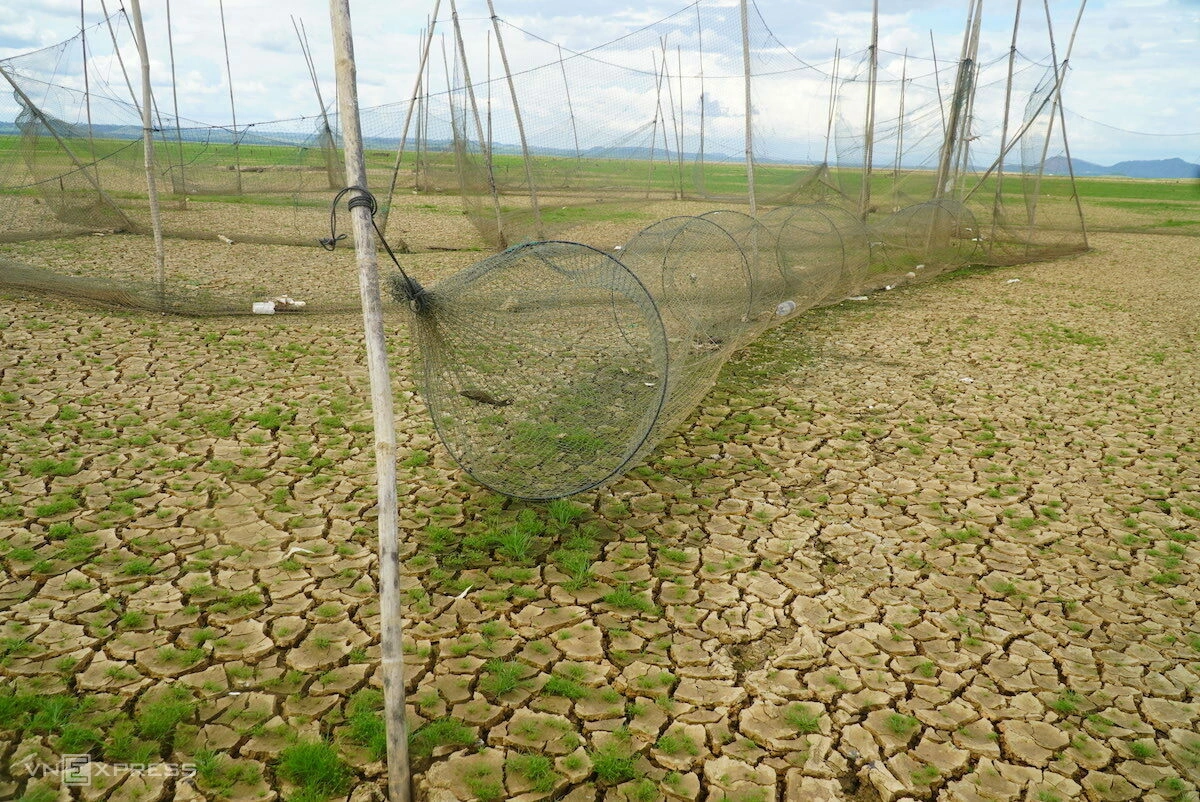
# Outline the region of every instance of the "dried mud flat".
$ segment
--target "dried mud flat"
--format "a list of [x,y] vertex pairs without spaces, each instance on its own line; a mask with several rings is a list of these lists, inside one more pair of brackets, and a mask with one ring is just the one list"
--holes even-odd
[[[510,503],[465,479],[438,444],[412,384],[401,318],[393,329],[400,443],[407,684],[416,795],[425,800],[1151,800],[1195,800],[1200,779],[1200,475],[1199,238],[1103,234],[1078,258],[959,275],[810,313],[768,334],[737,357],[695,415],[640,468],[608,487],[553,506]],[[370,420],[359,322],[351,316],[193,320],[101,312],[12,294],[0,300],[0,798],[140,800],[380,798],[384,784],[378,750],[378,633]],[[321,739],[354,769],[322,787],[286,759],[288,748]],[[85,751],[93,757],[93,785],[73,788],[38,768]],[[182,778],[130,764],[195,767]]]

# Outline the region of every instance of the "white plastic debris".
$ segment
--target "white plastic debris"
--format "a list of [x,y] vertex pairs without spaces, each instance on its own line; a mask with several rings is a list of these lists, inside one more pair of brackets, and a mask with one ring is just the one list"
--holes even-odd
[[912,279],[916,278],[916,273],[911,271],[905,274],[906,279],[907,278]]
[[292,298],[285,294],[272,299],[276,312],[298,311],[306,307],[306,302]]
[[974,379],[969,377],[961,377],[960,382],[967,384],[974,384]]
[[255,314],[275,314],[275,303],[272,301],[267,301],[263,302],[254,302],[252,305],[252,312]]
[[870,296],[861,295],[863,296],[851,296],[846,300],[857,301],[868,301]]
[[218,239],[224,243],[230,245],[234,244],[234,241],[224,235],[218,235]]
[[914,269],[917,270],[921,270],[925,268],[925,264],[918,264],[920,265],[916,265]]
[[785,300],[777,305],[775,312],[776,315],[781,317],[786,316],[795,311],[796,305],[794,301],[790,300]]
[[1019,283],[1021,279],[1014,278],[1010,279],[1005,282],[1007,284]]

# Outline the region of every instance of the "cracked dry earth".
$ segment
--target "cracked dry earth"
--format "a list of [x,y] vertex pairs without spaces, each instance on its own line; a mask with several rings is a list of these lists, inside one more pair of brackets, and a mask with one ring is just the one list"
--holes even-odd
[[[1199,238],[1102,233],[1089,254],[1053,262],[962,274],[810,313],[768,334],[734,359],[697,412],[639,468],[606,488],[554,505],[515,504],[467,481],[439,446],[411,382],[403,327],[395,329],[408,708],[416,797],[427,800],[1023,800],[1195,800],[1200,779],[1200,475]],[[0,799],[159,800],[379,799],[382,794],[372,447],[359,321],[353,317],[190,320],[102,312],[12,295],[0,301]],[[326,742],[353,773],[316,787],[283,759],[295,742]],[[107,772],[90,788],[70,788],[35,767],[84,751]],[[136,769],[137,763],[193,764],[189,779]]]

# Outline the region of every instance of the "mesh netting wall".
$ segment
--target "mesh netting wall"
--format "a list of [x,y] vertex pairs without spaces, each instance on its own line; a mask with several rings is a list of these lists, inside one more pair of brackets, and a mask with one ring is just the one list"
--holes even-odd
[[923,227],[923,242],[896,241],[887,246],[908,255],[923,254],[920,277],[905,260],[872,268],[867,228],[842,209],[824,203],[778,208],[757,219],[735,209],[661,219],[610,253],[572,242],[540,241],[516,245],[426,289],[414,302],[399,279],[395,295],[410,308],[421,359],[417,374],[442,440],[462,467],[479,482],[510,496],[540,500],[574,494],[603,483],[640,459],[692,412],[732,353],[770,327],[812,307],[873,288],[933,275],[962,263],[961,255],[976,248],[974,227],[961,210],[945,203],[916,207],[896,223],[899,229]]

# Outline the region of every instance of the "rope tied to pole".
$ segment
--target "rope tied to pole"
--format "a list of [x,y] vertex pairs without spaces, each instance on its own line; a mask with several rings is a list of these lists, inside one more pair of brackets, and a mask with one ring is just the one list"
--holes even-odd
[[393,293],[399,301],[407,301],[414,312],[422,312],[428,308],[428,294],[418,281],[406,273],[384,235],[375,221],[378,205],[377,199],[369,190],[361,186],[353,185],[344,188],[338,192],[331,203],[330,218],[330,236],[317,239],[321,246],[328,251],[334,251],[338,242],[346,238],[346,234],[337,234],[336,229],[337,205],[348,192],[355,191],[359,193],[347,201],[347,209],[367,208],[370,213],[372,226],[383,247],[399,272],[402,280],[392,282]]

